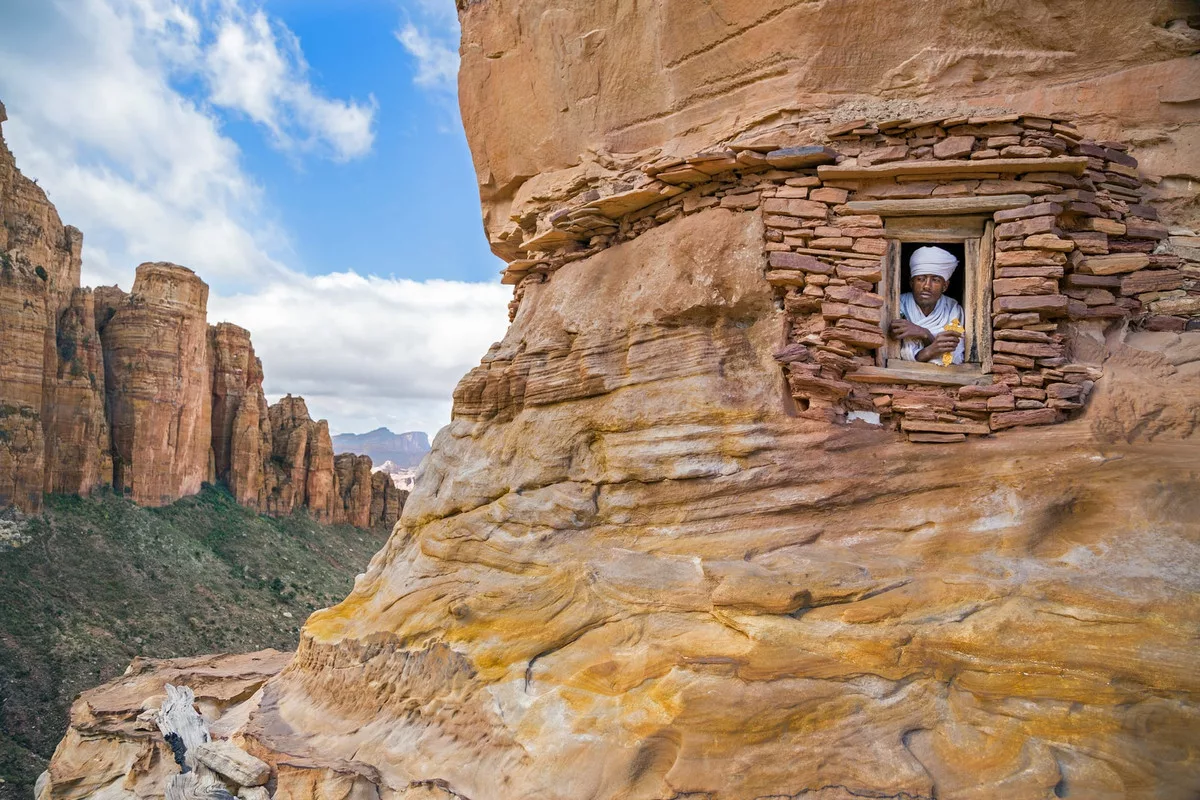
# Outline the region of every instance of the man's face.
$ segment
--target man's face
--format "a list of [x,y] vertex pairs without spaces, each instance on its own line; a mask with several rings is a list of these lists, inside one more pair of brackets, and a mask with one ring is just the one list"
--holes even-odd
[[947,288],[947,282],[939,276],[933,275],[922,275],[910,278],[910,285],[914,298],[920,306],[930,306],[936,304]]

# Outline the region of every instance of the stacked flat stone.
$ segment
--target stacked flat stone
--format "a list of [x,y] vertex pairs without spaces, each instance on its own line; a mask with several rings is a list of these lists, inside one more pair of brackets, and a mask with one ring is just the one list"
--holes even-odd
[[[800,416],[839,422],[851,411],[876,412],[914,441],[946,443],[1013,427],[1061,422],[1083,407],[1100,371],[1095,365],[1071,362],[1067,349],[1069,323],[1096,326],[1129,324],[1154,330],[1200,329],[1200,237],[1190,230],[1168,230],[1148,203],[1136,161],[1121,142],[1090,142],[1066,119],[1010,114],[1002,116],[850,121],[825,130],[827,142],[798,146],[783,136],[746,137],[686,158],[665,158],[581,191],[564,203],[515,217],[525,258],[509,263],[502,279],[515,287],[509,318],[515,317],[528,285],[550,280],[556,270],[680,217],[713,208],[761,214],[764,223],[765,279],[774,288],[787,322],[787,344],[777,355]],[[889,250],[884,221],[897,202],[935,214],[992,214],[994,233],[991,319],[993,338],[990,368],[977,384],[959,386],[933,377],[905,380],[875,369],[877,350],[884,346],[883,258]]]

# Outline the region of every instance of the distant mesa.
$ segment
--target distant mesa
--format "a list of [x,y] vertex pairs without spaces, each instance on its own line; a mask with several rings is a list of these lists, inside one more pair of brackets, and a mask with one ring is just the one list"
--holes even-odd
[[393,470],[409,468],[415,468],[430,450],[430,443],[426,432],[414,431],[396,434],[383,426],[367,433],[359,434],[349,433],[334,435],[333,446],[336,453],[351,452],[360,453],[370,456],[375,464],[380,465],[389,461]]

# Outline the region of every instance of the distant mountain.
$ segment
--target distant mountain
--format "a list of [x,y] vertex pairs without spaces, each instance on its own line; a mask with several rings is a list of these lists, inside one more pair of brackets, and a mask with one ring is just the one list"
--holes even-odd
[[401,467],[396,465],[393,461],[387,460],[381,464],[377,465],[372,468],[372,472],[383,472],[388,474],[391,478],[393,483],[396,488],[404,491],[412,491],[415,480],[416,467]]
[[363,434],[339,434],[333,437],[333,446],[336,453],[350,452],[368,455],[377,466],[388,460],[397,468],[416,467],[431,447],[426,433],[418,431],[395,434],[384,426]]

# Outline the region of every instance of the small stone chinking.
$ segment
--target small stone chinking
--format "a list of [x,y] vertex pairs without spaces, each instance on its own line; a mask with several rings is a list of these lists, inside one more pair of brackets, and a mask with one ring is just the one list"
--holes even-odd
[[[566,202],[520,218],[507,234],[524,256],[508,263],[502,281],[515,287],[509,315],[514,319],[527,285],[550,280],[555,270],[685,215],[716,207],[763,215],[766,275],[785,313],[787,344],[777,353],[799,416],[839,423],[852,411],[875,413],[914,442],[949,443],[1010,428],[1058,423],[1082,409],[1102,369],[1073,353],[1073,337],[1086,330],[1095,338],[1118,323],[1160,332],[1200,329],[1200,239],[1194,231],[1167,228],[1147,200],[1149,182],[1124,143],[1088,141],[1068,119],[1006,114],[871,121],[861,119],[824,127],[823,135],[786,130],[745,136],[686,158],[661,159],[581,192]],[[884,224],[897,200],[932,214],[990,214],[992,222],[991,351],[979,379],[962,386],[899,378],[876,368],[878,351],[886,345],[884,263],[889,246]]]

